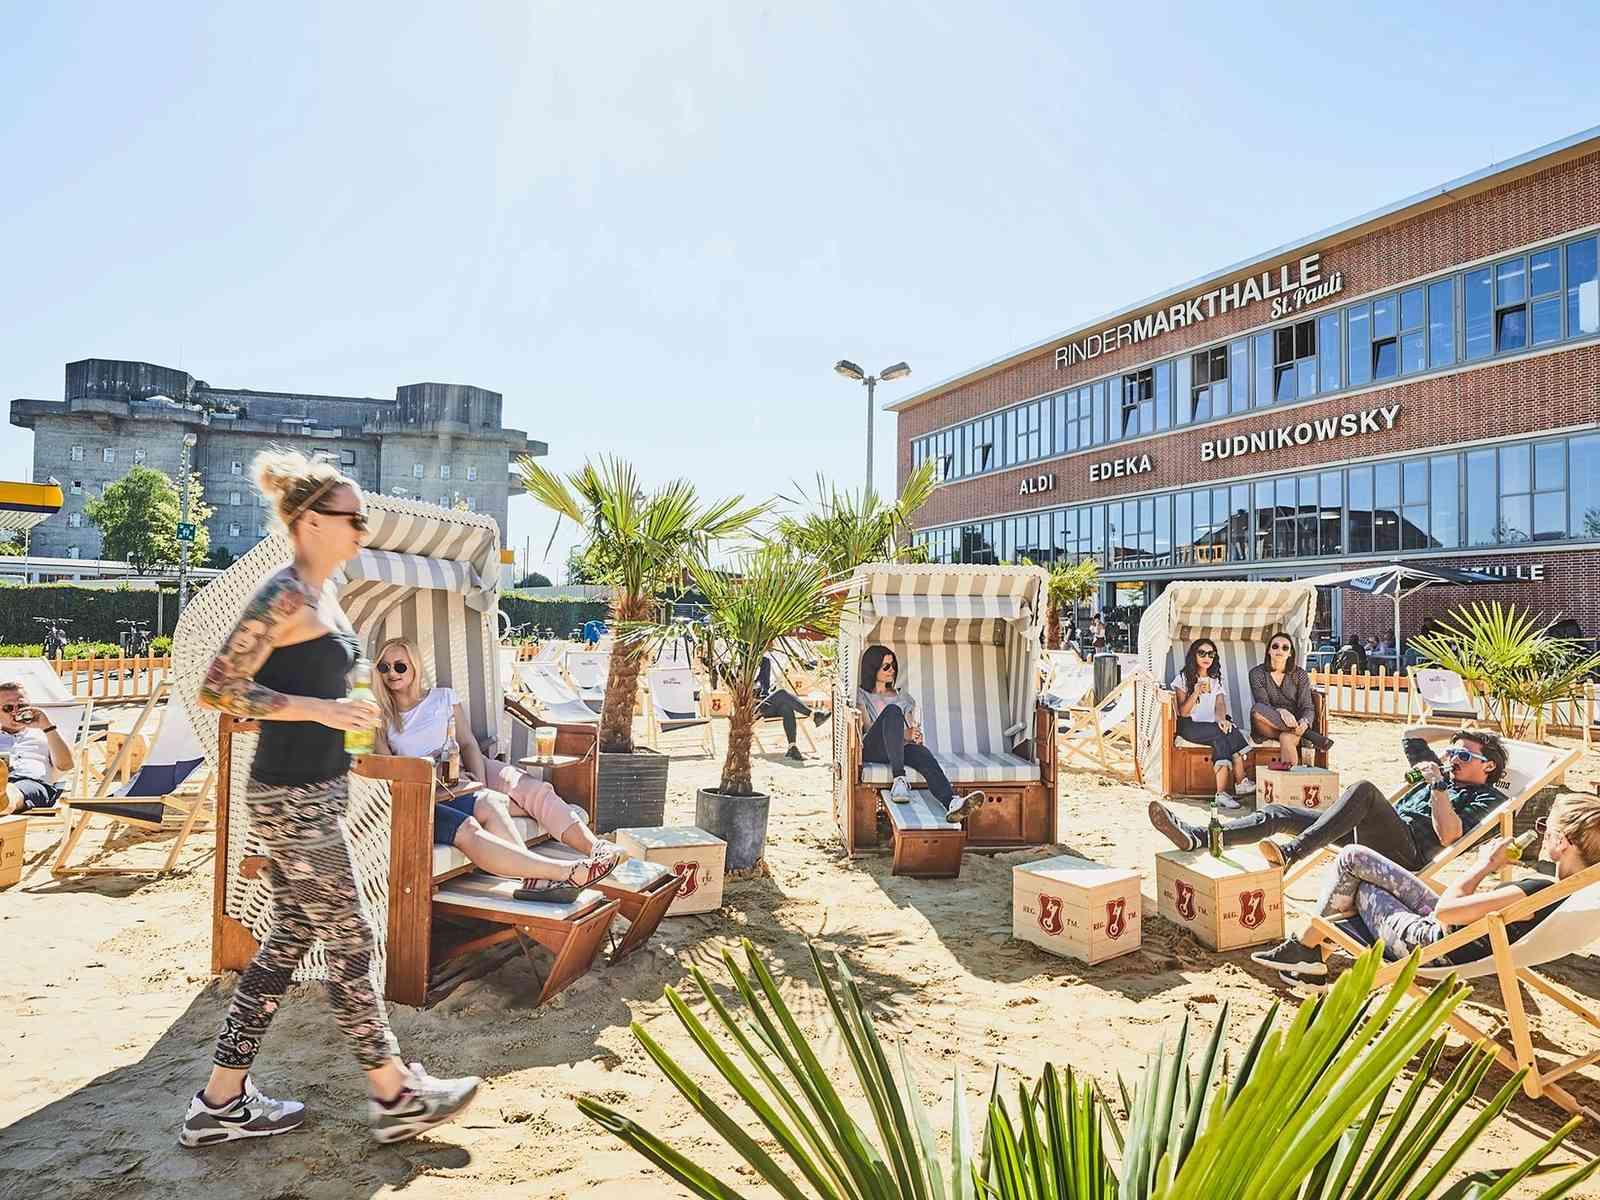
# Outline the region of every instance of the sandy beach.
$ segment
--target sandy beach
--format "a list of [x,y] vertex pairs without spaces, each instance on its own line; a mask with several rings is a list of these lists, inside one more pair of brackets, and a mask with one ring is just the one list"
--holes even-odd
[[[729,882],[719,913],[668,920],[648,948],[613,969],[600,966],[543,1009],[533,1009],[534,979],[526,962],[513,961],[426,1010],[389,1006],[401,1047],[440,1074],[476,1072],[487,1084],[466,1119],[422,1140],[385,1149],[367,1139],[363,1084],[317,987],[295,989],[279,1014],[255,1072],[268,1093],[304,1099],[310,1113],[304,1130],[285,1137],[197,1152],[179,1148],[175,1135],[186,1099],[202,1082],[234,977],[208,974],[213,861],[208,833],[195,836],[174,879],[53,882],[47,870],[62,826],[41,824],[30,830],[23,883],[0,894],[0,1197],[199,1196],[346,1198],[672,1197],[688,1195],[578,1113],[574,1098],[590,1094],[634,1116],[749,1195],[766,1195],[718,1138],[687,1110],[629,1033],[634,1021],[680,1052],[701,1081],[713,1078],[661,997],[664,986],[693,987],[687,968],[696,964],[724,983],[718,954],[748,936],[787,977],[785,995],[841,1076],[849,1073],[807,958],[806,941],[846,956],[888,1037],[906,1044],[937,1126],[947,1126],[950,1073],[961,1066],[976,1118],[996,1063],[1010,1087],[1051,1061],[1090,1073],[1110,1093],[1187,1014],[1208,1031],[1223,1001],[1233,1006],[1230,1040],[1237,1050],[1275,1000],[1299,1003],[1242,952],[1215,954],[1155,915],[1153,854],[1165,845],[1144,819],[1149,791],[1086,771],[1063,772],[1059,849],[967,857],[960,880],[922,881],[891,876],[886,853],[845,860],[830,822],[830,764],[794,764],[759,756],[755,781],[774,795],[766,876]],[[1011,939],[1011,866],[1063,850],[1145,872],[1143,949],[1091,968]],[[1398,724],[1334,720],[1335,760],[1346,782],[1365,775],[1387,788],[1399,782]],[[1564,1117],[1553,1105],[1521,1098],[1463,1166],[1504,1165],[1542,1140]],[[715,781],[719,762],[680,748],[673,756],[668,823],[692,824],[694,788]],[[1593,1045],[1594,1032],[1551,1003],[1530,1003],[1536,1042],[1578,1052]],[[1600,995],[1600,963],[1584,956],[1556,964],[1550,974],[1590,995]],[[1567,788],[1593,792],[1600,769],[1589,755],[1568,775]],[[1570,1082],[1580,1099],[1600,1105],[1600,1079],[1591,1068]],[[1493,989],[1480,987],[1468,1003],[1492,1024],[1499,1010]],[[165,843],[116,842],[123,859],[155,856]],[[1574,1145],[1588,1155],[1600,1151],[1600,1130],[1582,1129]],[[1551,789],[1524,810],[1524,823],[1547,810]],[[1496,1067],[1484,1090],[1506,1081]]]

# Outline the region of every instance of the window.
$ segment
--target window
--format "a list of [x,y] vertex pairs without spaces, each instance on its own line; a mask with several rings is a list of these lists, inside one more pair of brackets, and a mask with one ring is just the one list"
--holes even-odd
[[133,460],[135,464],[143,464],[146,460],[146,451],[142,448],[135,448],[133,455]]
[[81,480],[72,481],[70,490],[72,495],[79,495],[83,494],[83,484]]
[[1430,368],[1445,367],[1454,364],[1455,358],[1454,279],[1446,279],[1431,284],[1428,289],[1428,351]]
[[1374,544],[1372,506],[1373,475],[1371,466],[1351,468],[1348,474],[1348,500],[1349,552],[1353,554],[1371,553]]
[[316,461],[327,463],[331,465],[335,463],[337,459],[335,452],[328,448],[322,447],[317,447],[313,449],[312,459]]
[[1373,468],[1373,548],[1379,552],[1390,552],[1400,549],[1399,463],[1376,464]]
[[1229,390],[1230,353],[1228,346],[1219,346],[1193,355],[1190,360],[1191,381],[1189,403],[1189,419],[1203,421],[1230,411]]
[[229,536],[236,538],[241,536],[241,525],[237,522],[231,522],[228,527]]
[[466,477],[468,481],[477,481],[478,477],[478,468],[474,465],[469,465],[466,469]]
[[1340,346],[1341,342],[1340,313],[1334,312],[1325,314],[1318,319],[1317,339],[1321,350],[1320,360],[1321,364],[1320,388],[1323,392],[1337,391],[1342,383]]
[[1152,369],[1146,369],[1122,376],[1122,393],[1120,437],[1129,437],[1154,431],[1154,374]]
[[1274,361],[1274,338],[1271,332],[1257,334],[1253,338],[1253,351],[1255,360],[1254,399],[1255,406],[1262,407],[1272,404],[1274,399],[1273,367]]
[[1273,480],[1266,480],[1255,483],[1255,558],[1265,560],[1274,557],[1274,535],[1276,512],[1276,488]]
[[85,458],[84,446],[80,445],[72,445],[70,448],[70,460],[74,462],[83,462]]
[[1468,452],[1466,456],[1466,502],[1468,546],[1494,545],[1497,539],[1498,507],[1496,453],[1492,448]]
[[1326,556],[1343,553],[1343,478],[1340,470],[1322,472],[1319,481],[1320,506],[1318,524],[1318,552]]
[[1496,265],[1495,272],[1495,349],[1500,352],[1524,348],[1528,342],[1526,298],[1527,294],[1525,261],[1519,257]]
[[413,478],[420,479],[424,477],[424,464],[419,462],[413,464],[412,471]]
[[1364,303],[1346,309],[1345,314],[1348,336],[1347,355],[1347,384],[1352,387],[1364,386],[1372,381],[1371,344],[1372,340],[1371,305]]
[[1375,381],[1395,377],[1399,371],[1398,332],[1398,305],[1396,296],[1388,296],[1372,301],[1372,377]]
[[1465,317],[1464,358],[1469,361],[1488,356],[1493,350],[1491,296],[1491,277],[1488,267],[1466,272],[1463,280]]
[[1597,239],[1593,237],[1566,246],[1566,258],[1567,336],[1572,337],[1600,332],[1600,282],[1597,278]]
[[1591,434],[1570,439],[1569,444],[1570,461],[1568,475],[1570,482],[1568,526],[1573,537],[1600,538],[1600,435]]
[[1279,478],[1275,484],[1276,508],[1274,526],[1274,557],[1293,558],[1297,552],[1297,483],[1293,477]]
[[1564,439],[1534,444],[1533,452],[1532,536],[1534,540],[1558,540],[1568,536],[1567,489],[1568,481],[1567,460],[1567,444]]
[[108,465],[114,465],[116,462],[116,449],[113,447],[105,447],[102,451],[102,463]]
[[243,462],[236,460],[230,461],[230,476],[239,477],[243,475]]
[[1410,374],[1424,370],[1426,366],[1426,356],[1424,318],[1424,289],[1420,286],[1403,291],[1400,296],[1400,324],[1399,347],[1400,368],[1401,374]]
[[256,537],[259,539],[265,538],[268,534],[269,531],[267,527],[263,525],[258,525],[256,529]]
[[1426,460],[1418,459],[1400,464],[1401,499],[1400,534],[1400,549],[1405,550],[1419,550],[1431,548],[1429,511],[1430,495],[1428,480],[1428,464]]
[[229,505],[237,506],[242,503],[242,494],[238,491],[231,491],[229,494]]
[[1459,481],[1458,461],[1455,454],[1435,456],[1430,462],[1430,497],[1431,531],[1433,545],[1444,548],[1454,548],[1460,545],[1459,514]]
[[75,544],[67,547],[67,557],[71,559],[79,559],[81,555],[80,547]]
[[341,466],[354,466],[356,462],[356,453],[352,450],[340,450],[340,462]]
[[1560,274],[1560,251],[1556,247],[1531,254],[1529,275],[1531,340],[1533,345],[1549,344],[1560,340],[1562,336],[1562,306]]
[[476,498],[469,495],[466,499],[466,503],[468,511],[477,512],[477,505]]
[[1155,430],[1163,430],[1170,428],[1172,424],[1171,362],[1157,363],[1154,369],[1155,401]]
[[1500,502],[1499,523],[1495,530],[1495,542],[1516,543],[1530,540],[1532,526],[1531,509],[1532,464],[1530,447],[1524,444],[1499,448],[1498,455]]
[[82,514],[77,512],[68,513],[67,524],[69,528],[77,529],[82,527]]

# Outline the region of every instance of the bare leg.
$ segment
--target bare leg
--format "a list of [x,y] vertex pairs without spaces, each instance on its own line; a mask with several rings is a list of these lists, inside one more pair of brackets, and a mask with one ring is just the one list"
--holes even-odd
[[475,818],[462,823],[455,839],[455,846],[462,851],[473,864],[492,874],[515,879],[537,878],[544,879],[566,879],[572,870],[571,863],[559,863],[540,856],[513,840],[509,841],[485,830]]
[[1216,792],[1221,793],[1229,793],[1232,789],[1232,771],[1231,764],[1227,762],[1214,763],[1216,779]]
[[1233,758],[1232,769],[1232,775],[1235,785],[1247,778],[1248,759],[1243,753]]

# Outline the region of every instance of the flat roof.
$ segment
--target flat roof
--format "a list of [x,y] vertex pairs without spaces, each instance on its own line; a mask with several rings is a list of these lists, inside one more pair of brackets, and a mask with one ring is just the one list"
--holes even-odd
[[1297,239],[1129,304],[1125,304],[1055,336],[1021,347],[897,400],[882,404],[883,411],[902,412],[955,386],[993,372],[1067,341],[1096,331],[1134,313],[1157,306],[1174,296],[1216,284],[1230,277],[1320,243],[1335,240],[1347,240],[1366,227],[1389,224],[1405,216],[1487,189],[1507,175],[1531,173],[1551,158],[1574,158],[1600,145],[1600,126],[1595,126],[1513,157],[1487,166],[1304,237]]

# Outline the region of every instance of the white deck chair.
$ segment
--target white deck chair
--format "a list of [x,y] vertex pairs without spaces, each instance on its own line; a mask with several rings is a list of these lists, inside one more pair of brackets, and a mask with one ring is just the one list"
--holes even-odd
[[1427,668],[1413,671],[1412,679],[1420,700],[1423,719],[1427,721],[1454,721],[1463,727],[1480,719],[1477,704],[1469,693],[1463,680],[1456,672],[1435,668]]
[[502,688],[508,693],[514,693],[520,690],[521,685],[516,671],[518,647],[513,644],[500,643],[497,656]]
[[[21,683],[31,705],[45,711],[65,742],[72,748],[75,767],[69,778],[69,790],[83,791],[85,753],[88,747],[90,735],[89,725],[95,701],[75,698],[49,661],[43,658],[19,658],[0,661],[0,681]],[[14,738],[0,731],[0,753],[9,753]]]
[[[52,876],[145,874],[164,875],[171,872],[212,791],[213,772],[199,770],[205,763],[205,752],[182,705],[169,702],[163,706],[157,733],[140,769],[128,784],[112,793],[111,786],[123,758],[134,751],[135,739],[130,737],[92,798],[62,798],[75,819],[51,869]],[[141,829],[156,831],[165,829],[169,815],[182,818],[174,841],[161,867],[94,867],[68,866],[68,861],[91,820],[98,815]],[[162,684],[136,722],[131,733],[137,734],[159,701],[167,699],[171,687]],[[198,789],[192,786],[192,779],[201,779]]]
[[577,690],[581,700],[598,713],[604,701],[609,670],[610,654],[592,651],[582,652],[570,652],[566,655],[565,662],[567,676]]
[[531,701],[531,706],[542,716],[560,723],[595,724],[599,719],[598,713],[583,701],[578,693],[554,667],[530,662],[516,663],[516,677],[521,688]]
[[1067,706],[1062,711],[1071,719],[1071,726],[1057,738],[1061,766],[1069,766],[1078,758],[1106,772],[1137,774],[1134,738],[1135,685],[1144,677],[1131,673],[1098,704],[1091,701]]
[[662,734],[690,728],[700,728],[702,748],[707,755],[715,754],[715,740],[711,719],[704,714],[700,690],[692,672],[688,667],[655,667],[646,672],[646,683],[649,695],[647,709],[647,737],[649,746],[659,749],[659,741]]
[[[1462,1006],[1453,1011],[1449,1023],[1469,1040],[1488,1042],[1508,1071],[1528,1070],[1522,1088],[1531,1097],[1547,1096],[1567,1111],[1600,1120],[1600,1113],[1582,1105],[1556,1081],[1600,1060],[1600,1048],[1544,1069],[1536,1056],[1521,992],[1523,984],[1570,1011],[1600,1032],[1600,1014],[1591,998],[1571,996],[1535,968],[1588,949],[1600,936],[1600,868],[1597,864],[1486,917],[1455,930],[1445,938],[1424,948],[1412,993],[1425,994],[1421,982],[1437,982],[1452,974],[1461,979],[1496,977],[1511,1045],[1471,1023]],[[1372,941],[1372,934],[1360,920],[1333,921],[1314,916],[1301,940],[1308,946],[1330,943],[1355,956]],[[1440,961],[1456,948],[1486,936],[1491,954],[1458,966]],[[1557,905],[1538,925],[1514,942],[1508,939],[1508,926]],[[1374,987],[1387,986],[1399,973],[1404,963],[1387,963],[1376,976]]]
[[[773,689],[785,689],[801,700],[814,705],[817,698],[813,696],[809,702],[794,676],[794,663],[790,657],[775,649],[769,655],[771,662],[771,675],[769,681]],[[753,740],[762,753],[772,753],[765,735],[773,732],[775,725],[781,731],[782,718],[777,716],[762,716],[758,714],[752,727]],[[814,756],[818,751],[816,741],[812,731],[815,726],[814,718],[797,717],[797,738],[803,738]],[[786,749],[786,741],[779,749]]]
[[541,665],[555,666],[559,664],[563,656],[570,648],[570,644],[561,639],[553,638],[539,645],[531,662]]

